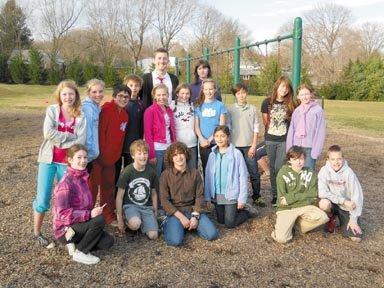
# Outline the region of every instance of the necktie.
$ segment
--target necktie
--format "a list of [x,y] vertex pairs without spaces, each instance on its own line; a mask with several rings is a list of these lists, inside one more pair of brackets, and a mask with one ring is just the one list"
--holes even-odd
[[158,76],[157,78],[160,82],[160,84],[163,84],[163,82],[165,78],[161,76]]

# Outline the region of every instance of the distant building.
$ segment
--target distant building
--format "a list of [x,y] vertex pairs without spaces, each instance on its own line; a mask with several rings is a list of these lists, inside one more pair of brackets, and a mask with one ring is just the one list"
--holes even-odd
[[[29,49],[24,49],[20,50],[18,49],[14,49],[11,54],[7,62],[8,65],[10,65],[12,59],[16,57],[21,54],[21,57],[24,63],[29,64],[30,62],[30,56]],[[46,69],[49,67],[50,63],[50,59],[48,55],[45,51],[42,50],[38,50],[40,53],[42,61],[43,68]],[[58,55],[55,62],[60,66],[65,66],[65,62],[63,57],[60,55]]]

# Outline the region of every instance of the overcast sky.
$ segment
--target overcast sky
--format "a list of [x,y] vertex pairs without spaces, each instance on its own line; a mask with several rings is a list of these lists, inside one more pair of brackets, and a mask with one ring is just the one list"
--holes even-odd
[[[301,17],[304,11],[313,9],[320,1],[298,0],[267,0],[263,1],[257,0],[202,0],[203,3],[213,6],[225,15],[237,20],[252,31],[253,41],[260,41],[266,39],[274,38],[277,34],[278,29],[288,21],[292,20],[296,17]],[[376,21],[384,23],[384,0],[322,0],[321,3],[334,3],[349,8],[352,12],[354,22],[353,23],[357,25],[364,22],[370,21]]]

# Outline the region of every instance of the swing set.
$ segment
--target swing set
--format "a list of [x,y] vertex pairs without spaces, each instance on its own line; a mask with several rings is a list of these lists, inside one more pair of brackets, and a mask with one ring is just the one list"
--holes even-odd
[[[282,40],[293,39],[292,59],[292,79],[291,79],[294,91],[297,89],[300,84],[301,58],[302,42],[302,19],[298,16],[294,21],[294,27],[292,33],[286,35],[278,36],[275,38],[257,42],[241,46],[239,37],[236,37],[234,47],[224,50],[213,52],[210,53],[207,47],[204,48],[203,55],[192,57],[188,51],[185,59],[180,59],[176,58],[175,62],[176,70],[176,76],[179,76],[180,72],[180,64],[185,65],[186,75],[186,82],[191,84],[191,61],[196,60],[203,59],[208,61],[210,56],[221,55],[233,52],[233,84],[240,83],[240,54],[242,49],[248,49],[255,46],[260,49],[260,45],[265,45],[266,53],[268,53],[267,47],[269,43],[278,42],[278,59],[280,56],[280,43]],[[224,60],[219,62],[224,63]],[[227,57],[228,60],[231,57]],[[295,93],[295,99],[296,97],[296,91]]]

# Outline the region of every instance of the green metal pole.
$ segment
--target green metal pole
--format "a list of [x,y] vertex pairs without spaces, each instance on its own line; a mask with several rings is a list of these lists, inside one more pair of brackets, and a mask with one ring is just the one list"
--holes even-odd
[[204,58],[203,59],[207,61],[209,60],[209,51],[208,47],[204,47]]
[[187,75],[186,79],[187,83],[191,83],[191,77],[190,66],[191,62],[190,58],[191,56],[189,52],[187,52],[186,61],[186,73],[187,71],[186,77]]
[[179,77],[179,66],[178,57],[176,57],[175,60],[175,73],[176,77]]
[[292,69],[292,83],[294,91],[294,96],[295,100],[297,98],[296,91],[300,84],[301,61],[302,39],[302,20],[300,17],[296,17],[294,21],[293,40],[293,57],[292,64],[293,62]]
[[237,36],[235,40],[234,55],[234,73],[233,84],[236,84],[240,82],[240,38],[238,37]]

